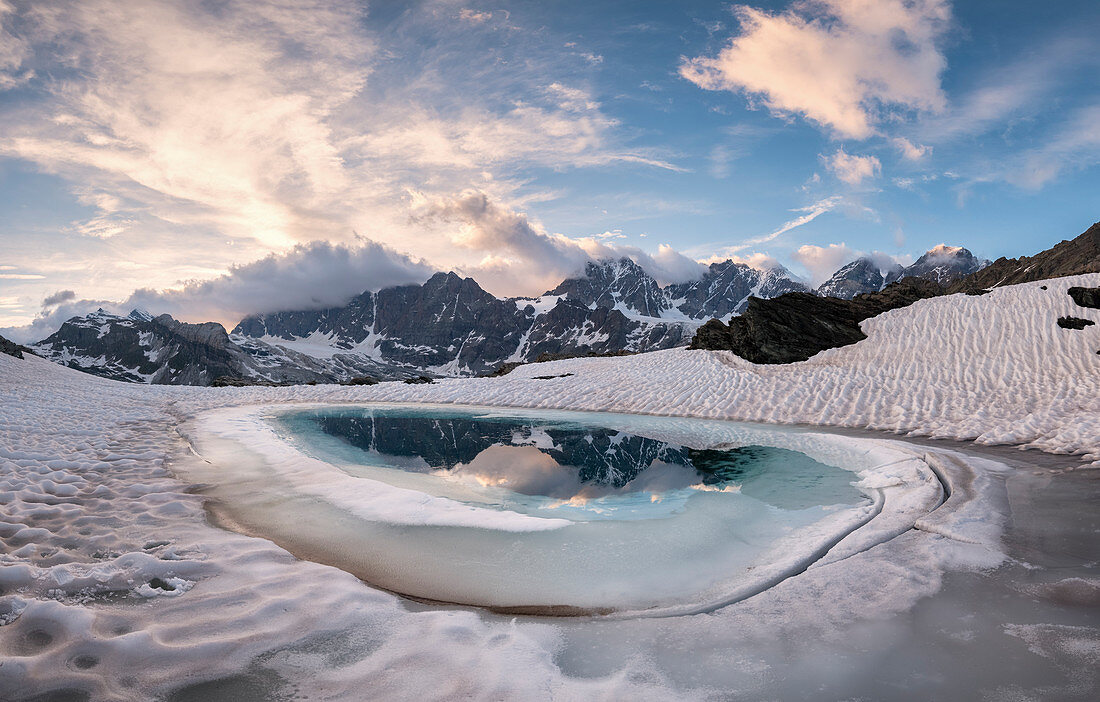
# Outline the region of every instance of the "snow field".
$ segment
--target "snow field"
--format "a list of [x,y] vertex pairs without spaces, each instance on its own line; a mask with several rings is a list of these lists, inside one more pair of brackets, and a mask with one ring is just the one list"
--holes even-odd
[[[863,323],[870,339],[787,366],[753,366],[729,354],[680,350],[609,359],[576,359],[519,368],[501,379],[451,379],[430,385],[383,384],[369,387],[199,388],[128,385],[102,380],[35,359],[0,358],[0,698],[15,699],[62,690],[81,690],[96,700],[146,700],[188,683],[246,674],[249,685],[298,686],[329,698],[428,699],[653,699],[766,695],[765,672],[779,662],[775,641],[816,641],[839,647],[851,637],[851,621],[882,621],[939,591],[947,570],[995,567],[1003,558],[988,540],[1002,511],[995,466],[966,457],[982,498],[923,520],[881,546],[842,542],[844,559],[822,563],[743,602],[704,616],[582,624],[503,619],[470,611],[415,608],[331,567],[300,561],[268,541],[222,531],[205,524],[202,502],[169,469],[188,449],[175,428],[207,410],[252,404],[380,401],[431,402],[576,409],[873,428],[994,443],[1021,444],[1100,462],[1100,327],[1060,330],[1054,320],[1066,314],[1100,321],[1100,311],[1078,308],[1064,292],[1071,285],[1100,286],[1099,274],[1001,288],[981,297],[954,296],[928,300]],[[1060,655],[1059,625],[1025,625],[1006,631],[1053,657]],[[926,461],[951,477],[950,452],[934,450]],[[1081,626],[1072,640],[1095,646],[1094,630]],[[1095,654],[1076,652],[1073,659],[1085,668],[1096,665]],[[574,375],[537,381],[533,375]]]

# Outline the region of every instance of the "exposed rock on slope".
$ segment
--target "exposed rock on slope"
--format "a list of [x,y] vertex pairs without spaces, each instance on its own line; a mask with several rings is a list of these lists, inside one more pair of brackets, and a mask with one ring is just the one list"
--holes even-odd
[[966,248],[940,245],[928,251],[907,268],[896,264],[884,272],[871,258],[863,257],[845,265],[816,290],[819,295],[851,300],[856,294],[877,292],[891,283],[904,278],[914,277],[932,281],[942,285],[948,285],[976,272],[989,265],[988,261],[976,257]]
[[827,281],[817,288],[817,293],[822,296],[844,299],[850,299],[859,294],[877,292],[887,285],[897,280],[904,269],[898,264],[884,276],[878,265],[869,258],[862,257],[842,267]]
[[728,325],[714,319],[701,327],[692,341],[691,348],[702,349],[729,350],[754,363],[787,363],[805,360],[825,349],[848,345],[867,338],[858,325],[863,320],[889,310],[909,305],[918,300],[943,294],[943,288],[934,282],[919,278],[906,278],[877,292],[858,295],[849,301],[805,293],[792,293],[769,300],[751,298],[744,314],[731,319]]
[[975,257],[970,251],[962,247],[939,245],[928,251],[915,262],[902,270],[899,278],[915,277],[927,280],[946,286],[981,270],[989,265],[989,261]]
[[711,264],[700,280],[670,285],[665,288],[671,306],[690,319],[725,318],[743,311],[747,305],[749,297],[771,298],[790,292],[809,292],[809,288],[795,279],[789,271],[781,266],[765,269],[752,268],[745,264],[728,260]]
[[1094,321],[1086,319],[1069,316],[1058,317],[1057,324],[1058,326],[1065,329],[1082,330],[1087,327],[1095,325]]
[[24,352],[30,352],[30,349],[15,343],[1,336],[0,337],[0,352],[22,360]]
[[445,374],[484,373],[504,362],[530,361],[544,353],[599,353],[623,350],[637,351],[671,347],[686,342],[696,325],[642,314],[638,307],[657,312],[661,305],[660,287],[634,263],[627,259],[587,267],[592,279],[570,279],[541,298],[500,299],[483,290],[473,279],[440,272],[421,285],[410,285],[363,293],[344,307],[324,310],[285,312],[247,317],[233,331],[240,339],[251,338],[283,348],[299,349],[306,353],[325,353],[339,359],[368,358],[397,368],[422,369]]
[[969,287],[986,289],[1008,285],[1086,273],[1100,272],[1100,223],[1096,223],[1073,240],[1063,241],[1049,249],[1033,256],[1016,259],[1000,258],[987,267],[956,283],[949,288],[949,292],[959,292]]
[[552,290],[545,293],[545,296],[560,296],[589,305],[631,311],[650,317],[660,317],[663,312],[671,308],[668,297],[654,279],[632,260],[624,257],[616,261],[588,262],[583,276],[565,280]]
[[92,314],[67,320],[57,332],[34,345],[34,350],[46,358],[75,369],[118,380],[158,384],[209,385],[219,378],[274,382],[295,382],[324,381],[327,377],[321,368],[312,368],[310,359],[288,357],[268,347],[253,345],[248,351],[233,343],[223,327],[217,323],[190,324],[179,322],[166,314],[155,318],[136,310],[124,318],[100,310]]
[[1077,305],[1090,308],[1100,309],[1100,288],[1070,287],[1067,292]]

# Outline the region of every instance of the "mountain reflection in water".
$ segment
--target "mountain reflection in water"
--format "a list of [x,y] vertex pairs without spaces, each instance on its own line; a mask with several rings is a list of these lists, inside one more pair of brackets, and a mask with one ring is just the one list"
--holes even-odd
[[[418,416],[415,412],[402,410],[382,411],[329,410],[298,414],[298,419],[317,431],[377,457],[392,457],[391,466],[414,472],[463,471],[480,475],[487,484],[500,484],[522,493],[555,496],[558,492],[589,488],[656,490],[701,483],[708,486],[739,485],[753,492],[756,484],[769,494],[759,496],[768,502],[791,510],[819,502],[811,494],[818,487],[833,491],[836,471],[801,453],[780,448],[753,445],[726,449],[696,449],[608,428],[590,427],[564,422],[534,420],[516,417]],[[782,473],[791,490],[784,490],[774,481],[758,481],[768,471]],[[816,485],[824,478],[830,485]]]

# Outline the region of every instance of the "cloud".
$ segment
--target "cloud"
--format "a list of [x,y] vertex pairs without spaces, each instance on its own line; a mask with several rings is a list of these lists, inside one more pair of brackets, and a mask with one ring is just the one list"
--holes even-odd
[[534,283],[544,290],[554,287],[562,278],[579,274],[587,262],[594,260],[626,257],[632,259],[661,283],[677,282],[699,278],[704,271],[703,266],[667,245],[660,245],[655,255],[632,246],[612,244],[604,234],[587,237],[573,238],[549,232],[526,216],[494,201],[484,192],[468,191],[456,197],[422,201],[416,215],[418,223],[438,220],[458,225],[451,237],[452,244],[462,248],[491,252],[475,265],[461,267],[462,271],[474,277],[489,291],[503,295],[528,295]]
[[1010,62],[993,62],[995,67],[975,75],[970,85],[963,87],[942,113],[924,115],[914,127],[921,141],[943,142],[993,131],[1001,133],[1014,121],[1033,119],[1044,110],[1062,111],[1066,87],[1080,70],[1094,75],[1100,61],[1094,50],[1095,36],[1087,29],[1071,32],[1063,32],[1027,47],[1020,53],[1020,57]]
[[[278,247],[325,232],[334,220],[322,210],[350,188],[330,121],[364,86],[374,45],[355,34],[360,12],[350,3],[229,2],[220,5],[216,15],[158,0],[125,7],[109,2],[58,3],[27,14],[27,35],[39,61],[80,66],[80,80],[44,80],[35,84],[37,105],[50,119],[25,119],[26,111],[8,113],[0,153],[25,159],[77,183],[94,183],[96,191],[116,194],[95,204],[105,216],[125,203],[154,217],[182,223],[198,223]],[[94,236],[119,235],[118,225],[95,217],[83,232]]]
[[1100,103],[1075,110],[1064,123],[1057,128],[1052,136],[1043,143],[1010,159],[1003,166],[1008,166],[999,172],[1005,181],[1026,189],[1038,190],[1056,178],[1065,171],[1084,168],[1100,163]]
[[827,168],[831,171],[842,181],[852,185],[859,185],[863,180],[874,177],[881,171],[881,164],[878,158],[874,156],[861,156],[848,154],[842,149],[840,149],[831,156],[822,156]]
[[[580,271],[591,256],[579,243],[564,236],[547,233],[541,226],[530,221],[525,214],[516,212],[495,202],[485,193],[478,191],[468,191],[456,197],[437,199],[423,203],[417,215],[419,221],[435,219],[458,225],[451,237],[451,243],[460,248],[491,252],[479,265],[498,280],[504,275],[509,264],[535,264],[536,275],[548,280]],[[492,284],[499,285],[504,281],[496,280]]]
[[[734,259],[743,262],[747,261],[738,258],[737,254],[747,249],[771,242],[787,232],[807,224],[823,214],[833,210],[844,202],[843,196],[829,196],[807,206],[793,209],[790,211],[802,213],[798,216],[785,222],[777,228],[768,234],[743,240],[740,244],[724,247],[703,261],[707,263],[729,259]],[[767,254],[752,254],[758,258]],[[761,267],[759,264],[752,267]],[[764,265],[763,267],[776,267]]]
[[13,35],[6,26],[10,23],[9,16],[15,12],[15,8],[3,0],[0,0],[0,91],[10,90],[23,85],[35,77],[32,69],[23,67],[24,62],[31,58],[31,52],[27,42]]
[[845,137],[863,139],[877,133],[876,123],[886,114],[900,110],[942,111],[947,102],[939,81],[947,63],[937,44],[951,21],[948,0],[806,0],[781,13],[771,13],[743,5],[733,7],[741,29],[716,56],[685,59],[680,67],[680,75],[704,89],[743,92],[778,115],[800,115]]
[[620,230],[616,229],[617,230],[610,230],[594,235],[594,238],[602,240],[623,239],[627,238],[625,234]]
[[463,21],[478,24],[490,21],[493,17],[493,11],[480,11],[467,8],[464,8],[459,11],[457,18]]
[[904,158],[913,161],[918,161],[931,152],[931,147],[918,144],[914,144],[909,140],[903,137],[892,138],[891,143],[897,148]]
[[762,241],[769,241],[793,229],[804,225],[814,220],[819,216],[836,208],[843,199],[839,196],[831,196],[806,207],[798,208],[791,211],[806,213],[796,218],[788,221],[769,235]]
[[286,254],[273,254],[248,264],[232,267],[228,273],[209,280],[189,282],[180,288],[161,291],[144,289],[135,291],[122,307],[142,307],[154,312],[168,312],[195,321],[214,319],[235,321],[244,315],[292,309],[316,309],[340,305],[359,293],[403,284],[424,282],[435,270],[430,266],[375,242],[360,238],[356,243],[347,245],[320,242],[298,245]]
[[793,258],[810,272],[812,282],[815,287],[831,277],[839,268],[858,257],[857,252],[842,242],[830,244],[826,247],[807,244],[802,246],[792,254]]
[[138,289],[122,301],[90,299],[76,300],[73,291],[61,291],[50,296],[43,302],[43,310],[28,326],[8,328],[0,332],[24,343],[37,341],[52,333],[67,319],[102,308],[117,314],[126,314],[137,307],[155,314],[167,313],[189,322],[219,321],[229,328],[247,314],[303,309],[317,309],[345,304],[352,297],[364,291],[427,280],[434,268],[375,242],[361,239],[351,246],[317,242],[297,246],[285,254],[273,254],[248,264],[232,267],[226,274],[207,280],[187,282],[178,287],[164,290]]
[[899,257],[879,251],[868,253],[851,248],[844,242],[832,243],[825,247],[809,244],[801,246],[792,256],[794,260],[810,272],[812,282],[815,287],[826,281],[840,268],[861,257],[869,258],[881,273],[885,274],[899,265],[906,265],[911,261],[909,256]]
[[0,273],[0,279],[19,280],[32,280],[45,279],[46,276],[39,274],[4,273]]
[[76,293],[72,290],[60,290],[44,298],[42,304],[43,308],[54,306],[64,302],[72,301],[76,299]]

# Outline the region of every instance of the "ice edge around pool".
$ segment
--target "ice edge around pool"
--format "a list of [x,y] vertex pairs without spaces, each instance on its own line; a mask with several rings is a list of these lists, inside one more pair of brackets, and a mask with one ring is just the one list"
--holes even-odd
[[[615,593],[628,591],[630,584],[614,583],[603,597],[587,593],[574,602],[569,597],[523,601],[496,598],[494,592],[507,590],[508,572],[478,572],[474,595],[452,597],[447,582],[408,588],[399,552],[375,560],[356,548],[354,535],[380,524],[399,532],[431,526],[438,535],[453,531],[487,533],[522,552],[525,539],[547,539],[549,532],[569,529],[575,522],[502,510],[493,510],[345,474],[329,462],[308,455],[282,437],[271,419],[292,412],[340,408],[336,405],[291,405],[230,408],[204,413],[179,428],[192,454],[175,459],[171,469],[209,498],[209,512],[221,527],[272,540],[298,557],[348,570],[369,584],[415,600],[476,607],[512,614],[622,618],[681,616],[709,612],[744,600],[813,568],[844,567],[843,561],[916,528],[931,538],[948,538],[998,552],[1004,497],[992,472],[955,452],[925,449],[896,440],[855,438],[794,427],[752,425],[714,420],[492,407],[381,403],[353,407],[438,409],[443,414],[461,411],[536,419],[561,418],[581,419],[590,425],[623,427],[668,441],[682,441],[686,434],[708,434],[709,448],[756,444],[802,452],[815,460],[853,472],[853,484],[868,498],[866,503],[839,511],[771,542],[751,566],[726,579],[703,583],[698,589],[679,590],[654,601]],[[268,508],[261,494],[269,482],[296,493],[310,505],[309,514],[287,513]],[[396,567],[376,564],[395,558]]]

